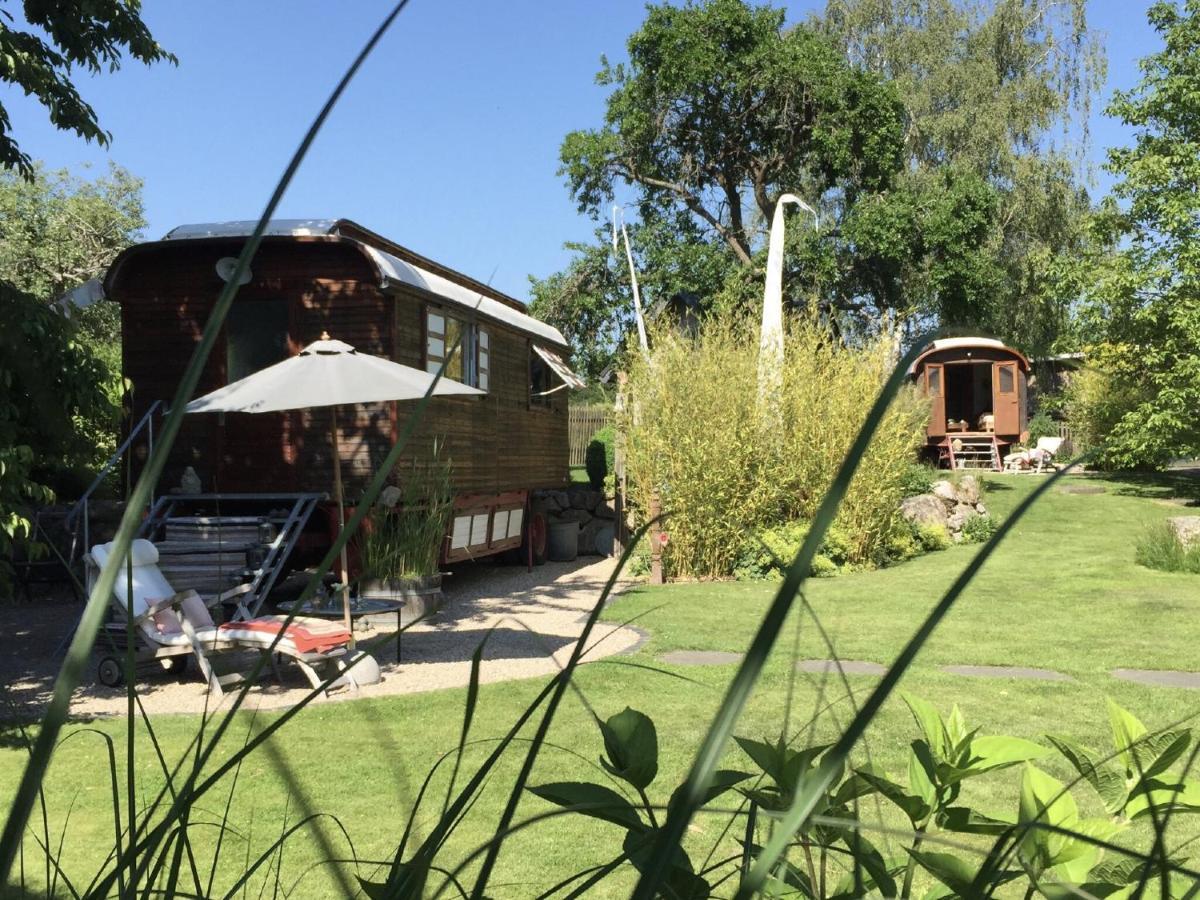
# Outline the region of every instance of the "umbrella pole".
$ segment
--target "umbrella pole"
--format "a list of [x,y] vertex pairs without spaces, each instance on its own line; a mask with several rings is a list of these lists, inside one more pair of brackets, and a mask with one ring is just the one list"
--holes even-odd
[[[335,497],[338,509],[339,537],[345,529],[344,498],[340,460],[340,450],[338,440],[338,423],[337,408],[334,404],[331,408],[331,436]],[[349,577],[346,545],[343,544],[340,557],[342,580],[341,588],[344,625],[350,636],[349,647],[352,651],[356,647],[351,621],[349,597]]]

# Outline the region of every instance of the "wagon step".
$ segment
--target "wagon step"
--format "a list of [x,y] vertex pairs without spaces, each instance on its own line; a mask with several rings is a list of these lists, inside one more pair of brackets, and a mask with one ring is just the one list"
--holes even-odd
[[1002,467],[999,442],[994,434],[989,438],[947,437],[939,446],[939,458],[947,463],[952,470],[970,469],[1000,471]]
[[[283,571],[304,528],[324,494],[221,494],[171,495],[158,499],[139,532],[156,543],[163,572],[176,590],[193,589],[208,599],[243,582],[251,586],[242,597],[234,617],[255,616]],[[205,514],[213,508],[233,510],[239,514],[223,516]],[[247,514],[262,509],[262,515]]]

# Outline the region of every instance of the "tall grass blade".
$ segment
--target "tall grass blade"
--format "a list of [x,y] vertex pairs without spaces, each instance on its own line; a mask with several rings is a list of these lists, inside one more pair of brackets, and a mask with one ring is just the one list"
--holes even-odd
[[[587,647],[587,642],[620,575],[646,530],[658,524],[658,517],[647,522],[625,549],[588,617],[567,663],[557,678],[557,684],[550,698],[524,762],[510,792],[508,800],[496,827],[497,833],[504,834],[510,825],[554,716]],[[473,900],[481,900],[503,843],[498,839],[489,848],[472,892]]]
[[449,806],[460,770],[463,755],[467,742],[477,703],[483,651],[494,630],[494,626],[485,635],[472,655],[470,672],[462,726],[453,766],[442,811],[443,816]]
[[180,430],[185,407],[194,394],[204,366],[217,339],[240,282],[260,244],[267,225],[319,131],[354,76],[409,0],[399,0],[349,67],[310,126],[276,186],[217,301],[174,396],[156,444],[130,497],[116,534],[109,562],[102,570],[91,593],[55,684],[53,695],[0,836],[0,883],[7,881],[27,821],[69,709],[71,694],[79,683],[116,578],[117,568],[127,555],[140,520]]
[[924,645],[986,561],[1028,510],[1080,460],[1075,460],[1067,467],[1048,477],[1019,504],[969,562],[898,655],[839,738],[825,755],[820,765],[796,793],[792,806],[781,819],[774,834],[768,841],[756,863],[739,888],[736,898],[750,897],[764,884],[772,869],[782,856],[792,835],[810,815],[820,796],[837,776],[853,748]]
[[766,660],[801,588],[852,479],[893,399],[905,382],[908,368],[928,342],[929,335],[914,340],[913,347],[896,364],[865,419],[819,507],[804,541],[763,619],[702,743],[686,780],[657,837],[632,895],[635,900],[653,900],[670,868],[675,852],[692,817],[702,803],[711,778],[717,768],[725,747],[759,677]]

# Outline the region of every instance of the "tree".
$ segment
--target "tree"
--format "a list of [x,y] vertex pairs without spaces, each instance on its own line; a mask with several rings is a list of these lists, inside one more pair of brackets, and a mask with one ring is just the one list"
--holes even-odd
[[[615,195],[633,189],[639,221],[630,231],[648,306],[681,291],[698,295],[706,305],[740,305],[756,293],[765,229],[780,193],[793,189],[835,208],[853,203],[858,196],[888,187],[901,162],[902,110],[896,93],[878,77],[850,68],[829,41],[810,27],[784,28],[784,11],[751,6],[741,0],[708,0],[700,4],[650,6],[645,23],[628,41],[629,63],[615,66],[604,60],[597,81],[612,87],[602,128],[568,133],[561,148],[561,170],[580,209],[601,220]],[[612,359],[633,319],[624,260],[610,256],[603,229],[595,245],[573,245],[577,255],[565,271],[533,284],[535,309],[568,332],[584,365],[603,369]],[[812,283],[789,279],[793,303],[812,300]]]
[[754,214],[769,222],[778,195],[787,189],[803,189],[814,199],[833,191],[849,204],[860,191],[885,188],[900,164],[902,109],[896,92],[875,76],[850,68],[830,43],[808,26],[784,30],[784,11],[750,6],[741,0],[710,0],[700,5],[650,7],[645,23],[628,41],[629,65],[604,64],[596,80],[612,87],[603,128],[569,133],[561,146],[562,170],[581,210],[597,216],[620,184],[633,188],[640,206],[668,222],[678,213],[689,213],[704,236],[719,238],[743,265],[750,265],[757,243]]
[[[0,79],[36,98],[48,110],[51,122],[60,129],[74,132],[86,140],[106,146],[111,136],[101,128],[95,111],[83,99],[69,78],[79,67],[95,73],[118,70],[125,54],[147,65],[162,61],[177,62],[174,56],[159,46],[140,17],[140,0],[25,0],[23,7],[24,22],[38,31],[14,28],[16,20],[9,12],[0,9]],[[0,104],[0,168],[19,171],[25,178],[34,176],[33,160],[21,150],[11,132],[11,122],[5,108]]]
[[[1106,68],[1101,45],[1087,24],[1085,0],[1001,0],[985,5],[955,0],[830,0],[819,24],[855,64],[893,81],[905,106],[904,169],[893,192],[848,213],[845,242],[837,249],[856,275],[841,284],[843,291],[907,313],[915,323],[968,324],[994,333],[1034,353],[1049,351],[1069,331],[1070,306],[1081,294],[1087,269],[1090,201],[1076,178],[1078,156],[1054,144],[1055,131],[1066,137],[1073,122],[1084,123]],[[928,232],[943,232],[941,246],[922,253]],[[965,212],[971,228],[953,221]]]
[[34,163],[26,179],[11,172],[0,172],[0,279],[50,303],[67,291],[103,273],[118,253],[136,241],[146,225],[142,197],[142,181],[124,169],[110,162],[108,174],[89,181],[63,170],[47,172],[42,165]]
[[806,186],[815,194],[838,189],[846,198],[887,185],[900,161],[901,107],[895,92],[877,78],[848,67],[828,42],[809,28],[784,29],[784,11],[749,6],[741,0],[710,0],[702,5],[649,7],[646,23],[629,38],[629,66],[604,64],[596,80],[613,87],[602,129],[569,133],[562,145],[562,171],[581,210],[598,214],[619,183],[633,187],[640,204],[656,211],[689,212],[704,229],[721,239],[743,264],[749,264],[755,249],[754,213],[769,220],[784,186]]
[[[571,344],[573,366],[587,379],[593,381],[616,362],[635,326],[630,278],[623,248],[613,253],[607,226],[597,229],[594,243],[570,243],[566,245],[575,255],[565,270],[542,279],[531,278],[531,313],[559,328]],[[648,314],[655,301],[684,292],[710,298],[721,292],[732,270],[739,266],[731,251],[723,244],[706,241],[696,233],[699,229],[685,214],[668,223],[656,217],[630,226],[629,233],[643,301]]]
[[[673,232],[676,254],[700,242],[723,248],[730,260],[722,287],[692,287],[713,304],[751,307],[761,295],[762,235],[780,192],[794,191],[819,208],[821,227],[815,232],[806,213],[788,232],[785,286],[792,306],[816,306],[849,340],[902,326],[909,334],[940,323],[996,334],[1035,354],[1059,347],[1074,335],[1072,313],[1098,249],[1089,242],[1090,200],[1077,182],[1077,158],[1055,146],[1052,134],[1085,116],[1104,69],[1102,54],[1086,23],[1082,0],[999,0],[990,7],[964,0],[831,0],[824,16],[788,29],[783,11],[738,0],[707,0],[678,7],[652,6],[643,27],[629,39],[629,63],[603,66],[598,81],[612,86],[603,128],[569,134],[562,145],[562,171],[581,210],[598,217],[611,196],[631,189],[643,220],[658,219],[666,229],[686,221],[692,228]],[[599,244],[575,261],[589,271],[605,256]],[[570,287],[576,279],[553,276],[540,286],[543,294]],[[629,302],[609,292],[606,310]],[[659,234],[654,240],[667,257],[669,241]]]
[[[1149,21],[1164,39],[1164,49],[1141,60],[1142,81],[1129,92],[1117,92],[1106,111],[1134,130],[1134,146],[1109,150],[1106,168],[1120,179],[1112,190],[1118,202],[1107,203],[1102,224],[1110,240],[1122,242],[1123,249],[1107,265],[1089,306],[1090,334],[1102,342],[1100,362],[1109,378],[1120,378],[1127,403],[1117,416],[1106,399],[1110,429],[1104,462],[1119,468],[1161,466],[1173,458],[1200,455],[1200,251],[1200,199],[1195,188],[1200,179],[1200,0],[1187,0],[1182,6],[1160,1],[1149,10]],[[1079,413],[1090,415],[1086,403]]]
[[8,582],[7,560],[13,545],[26,545],[31,535],[32,509],[54,500],[53,483],[65,483],[65,473],[95,457],[97,436],[85,423],[115,422],[116,410],[109,388],[112,374],[87,344],[77,339],[76,325],[38,297],[0,281],[0,352],[0,498],[0,589]]
[[[22,412],[11,434],[0,434],[0,449],[26,445],[35,453],[31,470],[41,481],[67,493],[78,490],[85,471],[103,462],[115,449],[122,386],[120,317],[116,304],[105,301],[59,313],[51,304],[65,292],[103,273],[119,252],[138,240],[145,225],[140,180],[112,163],[107,175],[88,180],[62,171],[49,172],[35,163],[27,180],[12,172],[0,172],[0,283],[5,289],[6,322],[24,322],[17,344],[4,343],[11,356],[0,364],[24,372]],[[59,373],[41,381],[33,380],[32,371]],[[27,308],[32,302],[42,307],[36,315]],[[23,368],[22,356],[29,358],[34,369]]]

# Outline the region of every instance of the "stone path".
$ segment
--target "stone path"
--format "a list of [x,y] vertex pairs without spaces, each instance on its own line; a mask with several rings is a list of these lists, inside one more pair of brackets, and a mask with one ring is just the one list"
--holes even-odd
[[838,674],[839,671],[848,675],[868,675],[881,676],[887,672],[887,667],[873,662],[857,660],[802,660],[796,664],[797,670],[810,673],[823,674]]
[[[1050,682],[1075,682],[1074,678],[1064,673],[1042,668],[1011,666],[965,665],[946,665],[937,667],[940,672],[956,676],[1045,681]],[[1146,670],[1117,668],[1109,674],[1118,679],[1145,685],[1200,690],[1200,672],[1161,670]],[[888,668],[873,661],[810,659],[798,661],[796,670],[807,673],[836,676],[839,672],[850,675],[883,676]],[[695,666],[717,666],[738,663],[744,654],[725,651],[691,651],[681,650],[662,653],[658,659],[672,665]]]
[[1070,676],[1052,670],[1036,668],[1021,667],[967,665],[940,666],[938,670],[950,674],[971,677],[1010,678],[1030,680],[1059,681],[1074,681]]
[[[469,682],[472,654],[486,636],[480,682],[486,683],[553,674],[565,664],[588,616],[617,561],[592,557],[569,563],[548,563],[528,572],[525,567],[479,564],[459,566],[444,583],[445,603],[437,614],[403,632],[402,659],[397,663],[394,630],[360,634],[359,640],[377,659],[385,676],[382,682],[357,692],[339,691],[317,702],[350,700],[465,686]],[[0,634],[13,638],[0,642],[0,718],[38,716],[49,699],[60,660],[51,651],[75,620],[80,607],[63,603],[39,611],[28,605],[0,606]],[[206,709],[206,686],[189,664],[189,672],[181,678],[154,676],[139,680],[139,696],[150,713],[195,713]],[[71,700],[71,713],[78,716],[122,715],[126,708],[125,689],[108,689],[94,682],[94,662]],[[246,708],[280,708],[290,706],[308,694],[308,685],[295,667],[283,667],[284,683],[266,682],[248,691]],[[586,662],[634,649],[644,637],[638,629],[600,622],[592,632]],[[219,705],[227,704],[234,694],[228,692]]]
[[723,665],[740,662],[744,654],[722,651],[680,650],[667,652],[659,656],[660,660],[669,664],[685,666],[712,666]]
[[1124,669],[1118,668],[1111,671],[1113,677],[1123,680],[1146,685],[1196,689],[1200,689],[1200,673],[1181,671]]

